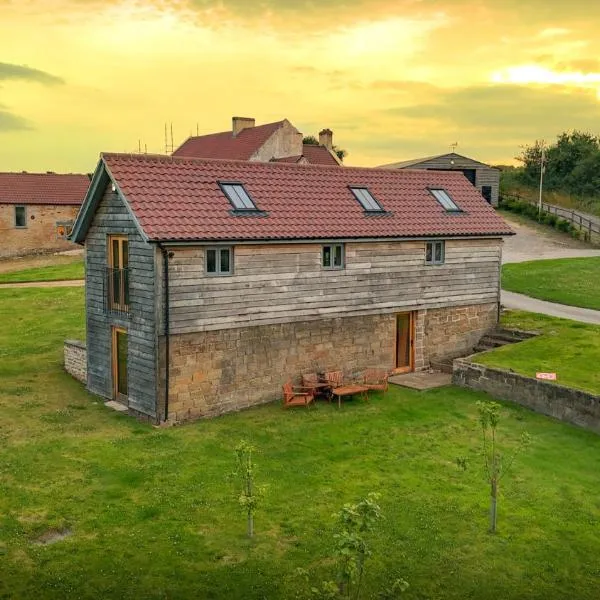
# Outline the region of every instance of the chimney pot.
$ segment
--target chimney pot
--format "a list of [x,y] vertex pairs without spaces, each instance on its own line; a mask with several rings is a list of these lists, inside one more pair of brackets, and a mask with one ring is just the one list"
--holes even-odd
[[247,128],[251,128],[255,126],[255,118],[239,117],[235,117],[235,115],[232,119],[232,131],[233,137],[237,137],[241,131]]
[[332,151],[333,146],[333,133],[329,128],[319,131],[319,144],[325,147]]

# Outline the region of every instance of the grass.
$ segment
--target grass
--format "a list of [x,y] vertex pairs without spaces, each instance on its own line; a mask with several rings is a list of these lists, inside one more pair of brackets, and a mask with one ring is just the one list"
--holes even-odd
[[557,372],[557,383],[588,391],[600,395],[600,371],[597,367],[600,363],[600,326],[590,325],[569,320],[520,311],[509,311],[504,314],[502,319],[504,326],[541,332],[541,336],[519,343],[505,346],[478,356],[477,362],[492,366],[509,369],[521,374],[535,377],[536,372]]
[[68,263],[46,266],[24,269],[10,272],[0,273],[0,283],[11,283],[64,280],[84,279],[84,267],[82,259],[78,259],[77,261]]
[[[506,404],[500,428],[503,443],[509,448],[517,443],[524,429],[536,440],[502,484],[498,536],[487,534],[488,492],[480,465],[480,439],[475,402],[485,395],[450,387],[424,393],[395,388],[385,396],[373,395],[369,405],[349,401],[341,410],[322,402],[314,410],[283,410],[275,404],[176,428],[156,429],[110,411],[61,370],[61,345],[64,338],[83,335],[83,290],[79,289],[0,290],[0,575],[0,598],[236,599],[297,598],[296,567],[307,569],[315,585],[332,577],[333,512],[373,491],[380,492],[385,519],[371,538],[373,557],[369,559],[363,598],[370,598],[399,575],[411,582],[406,599],[465,598],[591,599],[597,597],[600,508],[600,436]],[[227,477],[234,465],[233,446],[246,437],[258,448],[256,479],[268,487],[256,520],[257,537],[250,543],[245,536],[245,519],[237,503],[238,492]],[[463,474],[454,461],[466,456],[470,467]],[[70,533],[53,544],[40,543]]]
[[504,265],[502,272],[502,285],[503,289],[528,295],[532,297],[568,305],[600,310],[600,256],[589,258],[579,258],[533,261]]

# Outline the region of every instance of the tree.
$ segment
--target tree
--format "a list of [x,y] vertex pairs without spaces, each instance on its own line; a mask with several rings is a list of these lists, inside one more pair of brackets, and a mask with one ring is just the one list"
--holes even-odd
[[[320,146],[319,140],[314,136],[310,135],[303,138],[303,144],[308,145],[313,145]],[[347,150],[342,149],[335,145],[333,145],[332,149],[341,161],[347,156]]]
[[238,499],[239,504],[246,513],[247,517],[247,532],[249,537],[253,537],[254,533],[254,515],[260,499],[262,495],[262,489],[258,489],[255,485],[254,478],[254,466],[252,456],[254,450],[253,446],[243,439],[238,445],[235,450],[237,461],[237,470],[232,474],[240,479],[242,490]]

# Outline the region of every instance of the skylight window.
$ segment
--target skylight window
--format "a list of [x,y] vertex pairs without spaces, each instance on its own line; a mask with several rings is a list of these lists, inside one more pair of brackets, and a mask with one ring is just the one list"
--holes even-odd
[[447,212],[461,212],[461,210],[452,199],[446,190],[442,189],[429,189],[431,193]]
[[356,199],[357,199],[365,211],[372,212],[383,212],[383,208],[375,199],[367,188],[361,187],[350,187],[351,190]]
[[220,187],[231,203],[235,210],[246,211],[254,211],[258,210],[256,206],[241,183],[219,183]]

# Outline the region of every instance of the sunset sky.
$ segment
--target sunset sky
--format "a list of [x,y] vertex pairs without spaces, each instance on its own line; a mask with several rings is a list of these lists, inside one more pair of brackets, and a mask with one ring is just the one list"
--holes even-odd
[[206,133],[230,129],[232,115],[255,117],[258,124],[287,118],[305,134],[316,134],[323,126],[334,130],[334,142],[349,152],[345,164],[369,166],[449,151],[449,145],[458,141],[457,151],[489,163],[512,162],[521,145],[543,138],[550,141],[563,130],[576,128],[600,134],[600,2],[583,0],[146,0],[0,0],[0,170],[91,172],[101,151],[137,151],[139,139],[149,152],[164,152],[164,123],[173,123],[175,147],[193,132]]

